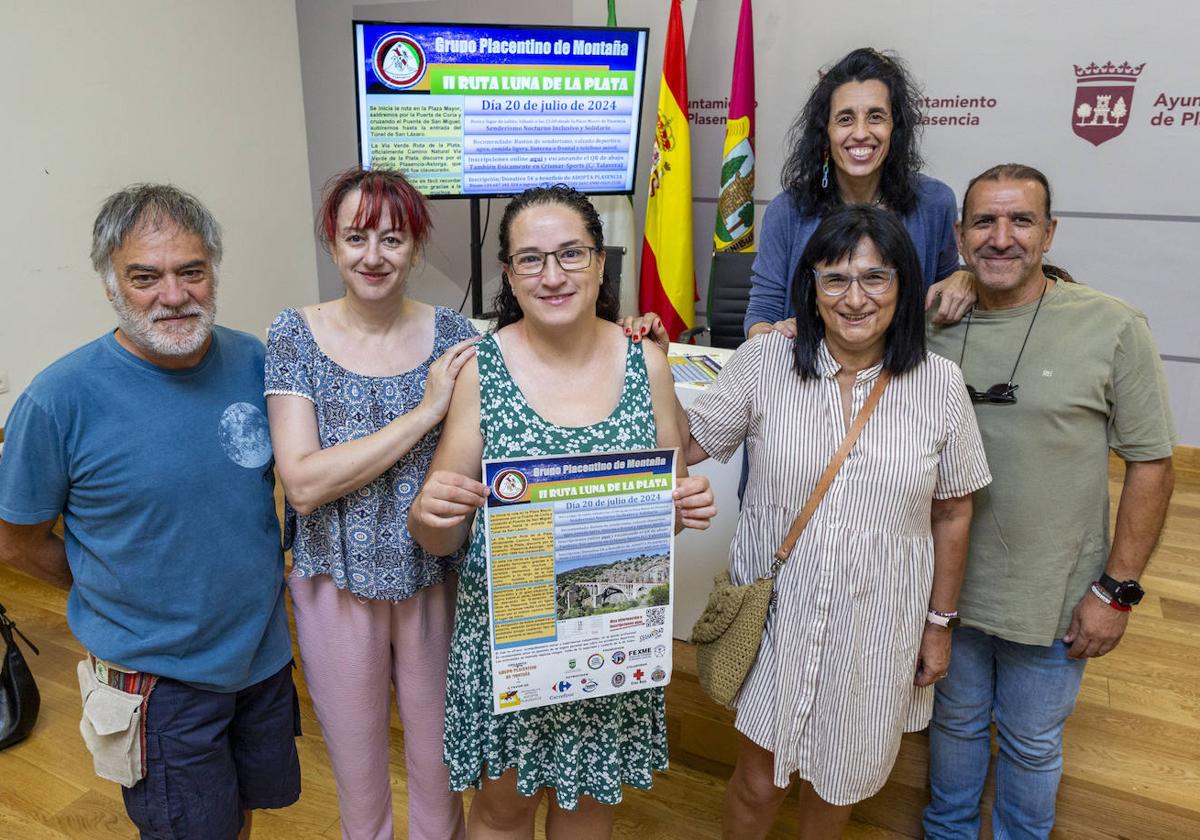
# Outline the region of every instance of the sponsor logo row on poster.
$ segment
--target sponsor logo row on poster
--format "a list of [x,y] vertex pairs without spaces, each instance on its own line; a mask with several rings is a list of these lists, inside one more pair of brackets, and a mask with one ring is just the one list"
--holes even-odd
[[[600,687],[600,679],[608,680],[614,688],[621,688],[628,683],[634,686],[660,684],[668,678],[668,671],[656,661],[666,656],[667,650],[665,643],[659,643],[654,646],[627,650],[614,650],[606,657],[604,652],[596,651],[586,657],[586,671],[582,668],[580,659],[572,657],[566,665],[571,672],[549,686],[550,695],[567,699],[577,690],[589,695]],[[502,710],[522,706],[522,700],[538,699],[538,691],[520,691],[512,690],[499,692],[499,705]],[[514,673],[514,669],[508,669],[507,673]]]

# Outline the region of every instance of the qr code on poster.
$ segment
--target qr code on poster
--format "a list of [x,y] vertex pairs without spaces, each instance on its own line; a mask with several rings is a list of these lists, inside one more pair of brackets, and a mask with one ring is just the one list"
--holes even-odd
[[647,610],[645,616],[645,623],[647,627],[659,627],[665,625],[665,607],[655,607]]

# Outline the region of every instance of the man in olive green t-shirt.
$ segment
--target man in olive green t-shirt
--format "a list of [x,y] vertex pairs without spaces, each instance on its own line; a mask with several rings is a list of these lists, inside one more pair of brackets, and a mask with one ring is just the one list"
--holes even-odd
[[[1074,704],[1087,658],[1106,654],[1118,644],[1141,593],[1137,581],[1157,540],[1173,486],[1171,458],[1174,431],[1161,364],[1143,315],[1122,301],[1044,271],[1043,258],[1053,239],[1057,221],[1050,216],[1050,190],[1045,175],[1030,167],[1007,163],[984,172],[968,185],[958,232],[960,254],[977,279],[977,308],[957,325],[929,328],[929,349],[959,363],[972,396],[994,483],[975,494],[968,566],[959,603],[961,618],[948,677],[938,684],[930,736],[932,801],[923,818],[928,839],[978,837],[979,804],[990,757],[989,723],[996,719],[999,743],[993,833],[1008,838],[1047,838],[1054,823],[1056,793],[1062,766],[1062,730]],[[1127,465],[1112,547],[1108,539],[1108,454],[1112,449]]]

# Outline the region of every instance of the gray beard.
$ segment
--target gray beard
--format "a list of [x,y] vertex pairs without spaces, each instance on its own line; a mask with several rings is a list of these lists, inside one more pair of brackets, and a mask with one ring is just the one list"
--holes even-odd
[[[179,308],[157,307],[147,314],[133,311],[119,289],[112,300],[120,329],[131,342],[151,355],[167,357],[180,357],[192,355],[201,349],[211,333],[215,320],[215,290],[207,308],[194,304]],[[185,315],[199,315],[184,328],[171,328],[160,324],[155,318]]]

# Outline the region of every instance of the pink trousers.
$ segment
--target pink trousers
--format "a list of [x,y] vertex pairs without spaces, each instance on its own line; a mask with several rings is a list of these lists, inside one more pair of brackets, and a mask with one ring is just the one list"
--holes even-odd
[[451,574],[444,583],[428,587],[403,602],[360,600],[350,592],[338,589],[329,576],[288,579],[305,679],[326,741],[338,793],[342,833],[345,840],[393,840],[392,796],[389,773],[390,688],[394,685],[398,710],[404,733],[408,799],[408,836],[412,840],[462,840],[465,836],[461,794],[449,791],[447,768],[442,759],[447,664],[453,621],[457,579]]

